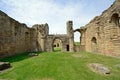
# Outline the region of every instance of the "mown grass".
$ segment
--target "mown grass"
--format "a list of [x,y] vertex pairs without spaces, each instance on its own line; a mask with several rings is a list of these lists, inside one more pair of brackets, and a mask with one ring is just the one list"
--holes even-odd
[[61,47],[54,47],[54,52],[58,52],[61,51]]
[[75,42],[74,45],[78,46],[79,44],[80,46],[80,42]]
[[[120,80],[120,68],[118,68],[114,65],[119,64],[120,64],[120,59],[118,59],[101,55],[98,55],[85,52],[75,53],[71,53],[63,52],[65,53],[59,52],[50,52],[52,53],[42,52],[44,53],[40,53],[39,56],[33,57],[28,57],[28,53],[23,54],[15,56],[2,59],[0,59],[0,61],[6,61],[11,62],[12,68],[8,70],[3,73],[0,73],[0,79],[11,80]],[[105,65],[110,68],[111,72],[111,74],[106,76],[107,75],[102,75],[98,73],[96,73],[90,70],[87,65],[90,63],[100,63]],[[84,56],[83,58],[79,58],[71,56],[74,54],[79,54]]]

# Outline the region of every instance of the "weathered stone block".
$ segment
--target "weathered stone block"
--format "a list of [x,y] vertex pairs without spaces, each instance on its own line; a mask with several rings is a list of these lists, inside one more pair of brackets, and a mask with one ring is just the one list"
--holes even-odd
[[106,67],[102,64],[94,63],[90,63],[89,66],[92,70],[103,74],[110,74],[110,72],[109,68]]
[[0,62],[0,71],[10,68],[11,66],[9,62]]

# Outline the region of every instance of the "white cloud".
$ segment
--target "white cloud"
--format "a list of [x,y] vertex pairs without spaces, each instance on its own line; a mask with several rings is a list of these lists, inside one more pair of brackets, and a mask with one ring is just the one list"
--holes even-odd
[[[31,26],[35,24],[39,24],[48,23],[49,25],[50,33],[59,33],[66,33],[66,21],[71,20],[75,21],[74,22],[74,29],[79,28],[81,26],[83,26],[89,22],[93,17],[98,15],[99,14],[100,14],[99,8],[96,12],[96,8],[97,9],[95,6],[99,4],[100,5],[104,3],[103,7],[108,0],[103,0],[104,1],[99,0],[92,1],[90,5],[90,3],[89,0],[67,0],[69,1],[62,0],[2,0],[2,4],[1,2],[0,4],[4,5],[5,8],[2,8],[0,7],[4,12],[5,10],[7,14],[13,18],[19,21],[20,22],[25,23],[29,26]],[[102,6],[98,6],[98,8],[100,7]],[[111,0],[112,3],[113,0]],[[99,1],[98,3],[96,2]],[[106,7],[108,7],[107,5]],[[61,1],[61,4],[60,2]],[[101,1],[101,4],[100,3]]]

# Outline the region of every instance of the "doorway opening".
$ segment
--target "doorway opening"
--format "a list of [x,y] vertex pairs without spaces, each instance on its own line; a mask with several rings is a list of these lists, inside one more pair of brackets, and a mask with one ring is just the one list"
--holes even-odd
[[75,33],[74,31],[74,45],[76,46],[80,46],[80,32],[76,31]]
[[58,39],[54,39],[53,44],[53,50],[54,52],[58,52],[62,50],[62,41],[61,40],[57,38]]
[[66,45],[66,51],[69,51],[69,45]]

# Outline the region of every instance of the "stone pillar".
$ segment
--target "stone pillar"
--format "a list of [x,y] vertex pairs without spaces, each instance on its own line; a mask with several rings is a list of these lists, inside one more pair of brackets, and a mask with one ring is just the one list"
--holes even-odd
[[69,37],[69,48],[70,52],[74,52],[74,35],[73,26],[73,22],[72,21],[68,21],[67,24],[67,34]]
[[86,29],[84,28],[85,29],[80,29],[81,36],[80,39],[80,44],[82,45],[86,45],[85,42],[85,33]]
[[70,52],[74,52],[74,39],[70,38],[69,40]]

